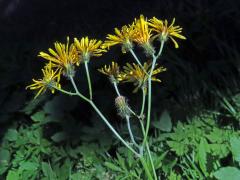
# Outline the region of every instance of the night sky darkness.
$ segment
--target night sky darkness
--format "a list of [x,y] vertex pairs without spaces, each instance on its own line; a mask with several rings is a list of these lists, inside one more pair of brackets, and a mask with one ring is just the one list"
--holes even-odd
[[[238,64],[240,60],[234,54],[235,51],[239,51],[239,30],[240,24],[239,9],[240,5],[238,0],[218,1],[196,0],[197,1],[187,0],[180,1],[174,0],[101,0],[90,1],[68,0],[0,0],[0,75],[1,79],[0,84],[0,124],[7,124],[7,119],[14,119],[22,114],[18,112],[27,102],[33,98],[32,92],[25,90],[25,86],[31,83],[31,78],[40,76],[40,70],[43,64],[41,59],[37,57],[38,51],[45,51],[52,46],[55,41],[65,42],[67,36],[74,37],[88,36],[91,38],[98,38],[103,40],[108,33],[112,33],[114,27],[120,27],[131,22],[142,13],[149,18],[155,16],[161,19],[168,19],[170,22],[174,16],[177,24],[183,27],[183,34],[187,37],[187,41],[183,41],[179,42],[180,46],[177,50],[173,48],[173,44],[169,43],[166,49],[166,55],[163,56],[162,63],[169,69],[166,75],[162,75],[163,82],[156,92],[164,92],[154,96],[156,102],[159,102],[159,98],[166,99],[174,98],[177,102],[181,103],[180,99],[186,91],[180,89],[180,85],[185,83],[189,85],[189,76],[197,78],[193,83],[197,83],[200,79],[211,80],[207,84],[215,82],[217,87],[224,88],[221,81],[217,76],[218,72],[226,77],[230,74],[238,78]],[[131,55],[122,55],[120,48],[114,47],[110,52],[100,58],[92,60],[92,64],[91,68],[96,95],[96,101],[101,101],[98,95],[109,97],[114,92],[109,92],[110,86],[106,78],[101,75],[95,70],[102,65],[110,63],[111,59],[116,59],[120,63],[131,60]],[[181,79],[177,79],[178,75],[174,70],[174,57],[178,56],[182,61],[182,66],[189,66],[192,70],[192,74],[183,72]],[[128,93],[130,87],[123,87],[123,92]],[[135,94],[132,102],[138,102]],[[106,105],[112,106],[111,102],[106,101]],[[79,79],[80,83],[87,83],[83,80]],[[87,111],[86,107],[79,111]],[[86,92],[85,85],[82,90]],[[79,76],[84,75],[79,72]]]

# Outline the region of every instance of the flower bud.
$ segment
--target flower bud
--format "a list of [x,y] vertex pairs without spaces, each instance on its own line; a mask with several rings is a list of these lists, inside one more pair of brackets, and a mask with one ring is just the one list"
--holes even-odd
[[126,98],[123,96],[118,96],[115,100],[115,104],[118,111],[119,116],[122,116],[120,117],[125,118],[126,116],[130,116],[130,112],[128,104]]

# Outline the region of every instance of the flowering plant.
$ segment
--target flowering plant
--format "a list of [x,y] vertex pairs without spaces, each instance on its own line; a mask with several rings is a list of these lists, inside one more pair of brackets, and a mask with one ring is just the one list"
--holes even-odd
[[[157,62],[161,55],[165,44],[170,38],[173,42],[176,48],[180,47],[174,38],[187,39],[181,34],[182,28],[174,25],[175,18],[168,27],[168,20],[163,21],[154,17],[148,21],[142,14],[137,20],[136,18],[132,24],[123,26],[121,29],[115,28],[115,34],[108,34],[105,41],[93,39],[89,39],[89,37],[77,38],[71,43],[68,36],[66,43],[54,43],[55,49],[49,48],[48,53],[40,51],[39,56],[48,61],[42,70],[43,74],[43,78],[37,80],[33,79],[34,83],[26,87],[32,90],[38,90],[35,98],[49,89],[53,93],[58,91],[71,96],[77,96],[89,103],[96,112],[120,141],[134,154],[139,158],[149,180],[153,179],[158,180],[148,141],[149,131],[151,119],[152,84],[152,81],[161,82],[157,75],[162,72],[166,71],[166,68],[159,66]],[[123,53],[130,53],[133,57],[135,63],[127,63],[122,68],[115,62],[98,69],[99,72],[109,77],[109,79],[116,93],[115,103],[119,116],[127,121],[126,122],[130,138],[130,142],[122,137],[110,123],[108,119],[103,115],[100,109],[96,106],[94,102],[92,86],[89,69],[89,65],[92,58],[101,56],[108,51],[111,47],[117,45],[121,45]],[[135,93],[141,90],[142,94],[142,104],[140,112],[136,112],[130,105],[126,97],[121,94],[118,85],[120,83],[133,83],[136,88],[132,91]],[[88,83],[89,95],[87,96],[81,93],[76,84],[74,79],[77,68],[80,64],[84,64]],[[143,136],[141,141],[135,139],[134,134],[131,128],[131,118],[137,118],[140,124]],[[142,62],[134,52],[135,45],[139,46],[143,49],[145,54],[150,61],[146,62]],[[74,91],[68,91],[63,89],[60,82],[62,77],[67,78],[72,85]],[[158,40],[160,43],[160,47],[154,47],[153,42]],[[146,160],[150,160],[151,167],[149,167]]]

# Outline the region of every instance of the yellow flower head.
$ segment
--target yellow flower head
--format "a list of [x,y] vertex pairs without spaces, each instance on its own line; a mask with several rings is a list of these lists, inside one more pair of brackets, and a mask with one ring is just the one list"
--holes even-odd
[[175,17],[172,22],[168,27],[168,22],[167,20],[163,21],[158,19],[154,17],[153,18],[149,20],[149,25],[150,25],[152,30],[156,32],[157,32],[158,37],[160,34],[160,40],[166,41],[169,37],[172,40],[175,46],[175,48],[178,48],[179,46],[174,37],[185,40],[187,38],[180,34],[182,32],[182,28],[179,26],[174,26],[175,21]]
[[56,50],[54,50],[50,48],[48,49],[49,53],[49,54],[44,52],[40,52],[38,56],[42,57],[43,58],[52,62],[54,67],[58,67],[59,68],[65,72],[69,71],[69,67],[73,66],[74,65],[79,65],[79,60],[77,52],[75,47],[74,44],[70,44],[69,46],[69,37],[67,37],[67,43],[65,44],[57,42],[54,43],[55,49]]
[[148,24],[144,16],[142,15],[141,14],[139,19],[135,19],[135,30],[134,41],[139,44],[142,45],[148,43],[149,43],[150,39],[152,34],[151,35],[151,31],[148,27]]
[[101,56],[103,52],[106,52],[106,50],[100,47],[103,41],[94,39],[90,39],[87,37],[82,37],[80,41],[76,38],[74,38],[74,42],[78,52],[80,54],[81,60],[85,61],[89,61],[91,56]]
[[120,30],[117,28],[113,29],[115,30],[115,35],[108,34],[107,36],[107,40],[103,43],[102,47],[104,48],[108,48],[115,45],[120,44],[122,45],[122,52],[125,53],[126,53],[127,50],[131,49],[133,45],[132,43],[134,35],[134,24],[130,25],[126,25],[121,28],[121,30]]
[[[132,82],[136,87],[133,92],[137,92],[139,88],[146,88],[148,76],[145,72],[149,72],[151,68],[151,63],[149,63],[145,62],[143,66],[144,70],[138,65],[134,63],[132,65],[128,63],[122,68],[124,68],[124,72],[125,76],[124,82]],[[166,71],[166,68],[160,67],[153,69],[152,77],[151,79],[152,81],[161,82],[161,80],[157,78],[156,79],[156,75],[160,73],[161,72]]]
[[133,41],[134,41],[145,49],[146,53],[151,55],[152,54],[154,53],[154,49],[151,44],[151,39],[152,35],[151,31],[153,30],[149,29],[148,23],[146,19],[143,15],[142,16],[141,14],[139,19],[135,19],[135,32]]
[[108,66],[106,65],[102,68],[97,70],[100,72],[103,74],[104,74],[110,77],[110,80],[116,82],[122,81],[124,79],[124,75],[120,72],[120,68],[116,62],[112,62],[112,64]]
[[58,73],[59,69],[55,70],[55,72],[52,68],[52,66],[51,62],[48,64],[42,69],[43,77],[42,79],[38,79],[38,80],[33,79],[33,81],[34,83],[26,87],[26,89],[35,90],[39,89],[38,90],[38,92],[35,96],[34,99],[38,97],[41,93],[43,93],[48,89],[50,89],[53,94],[55,92],[55,88],[53,87],[61,88],[61,86],[59,82],[60,80],[60,74]]

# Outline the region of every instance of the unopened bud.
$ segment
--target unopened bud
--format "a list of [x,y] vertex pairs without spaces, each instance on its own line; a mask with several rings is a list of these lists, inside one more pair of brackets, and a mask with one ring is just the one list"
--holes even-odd
[[115,100],[115,104],[118,111],[119,116],[122,116],[120,117],[125,118],[126,116],[130,116],[130,112],[128,104],[126,98],[123,96],[118,96]]

